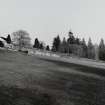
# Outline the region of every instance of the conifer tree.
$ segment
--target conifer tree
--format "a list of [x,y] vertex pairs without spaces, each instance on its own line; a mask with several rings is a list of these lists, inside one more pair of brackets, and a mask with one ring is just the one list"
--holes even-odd
[[101,60],[105,60],[105,47],[104,40],[102,38],[99,45],[99,51],[98,49],[99,53],[99,59]]
[[67,40],[68,44],[75,44],[75,38],[72,32],[70,31],[68,34],[69,38]]
[[35,41],[33,47],[35,48],[39,48],[40,44],[40,43],[38,39],[39,38],[35,38]]
[[53,39],[52,51],[57,52],[55,51],[59,51],[60,46],[61,42],[59,35]]
[[87,55],[88,51],[87,53],[87,47],[85,39],[83,38],[81,42],[82,48],[82,57],[87,57],[85,58],[89,57]]
[[46,47],[47,52],[48,51],[50,51],[50,48],[48,44]]
[[94,59],[95,57],[95,52],[94,45],[92,43],[91,38],[89,38],[88,43],[87,49],[88,55],[89,60],[90,59]]
[[7,43],[10,44],[11,42],[11,38],[9,34],[8,33],[7,39]]

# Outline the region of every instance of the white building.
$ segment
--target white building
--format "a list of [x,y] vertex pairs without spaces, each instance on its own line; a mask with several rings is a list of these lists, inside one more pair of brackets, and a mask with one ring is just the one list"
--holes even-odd
[[7,41],[0,37],[0,41],[2,45],[3,43],[3,47],[1,44],[0,47],[8,48],[12,48],[14,46],[12,44],[8,44]]

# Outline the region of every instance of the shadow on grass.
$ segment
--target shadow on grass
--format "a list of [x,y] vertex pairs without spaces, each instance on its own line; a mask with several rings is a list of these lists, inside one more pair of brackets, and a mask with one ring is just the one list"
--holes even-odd
[[50,95],[46,93],[43,93],[36,90],[26,89],[21,89],[17,87],[12,87],[0,86],[0,105],[58,105],[55,97]]
[[40,58],[42,60],[49,62],[51,62],[62,67],[66,67],[80,71],[88,73],[91,73],[96,74],[101,76],[105,76],[105,69],[93,67],[91,67],[83,65],[71,63],[60,61],[53,60]]

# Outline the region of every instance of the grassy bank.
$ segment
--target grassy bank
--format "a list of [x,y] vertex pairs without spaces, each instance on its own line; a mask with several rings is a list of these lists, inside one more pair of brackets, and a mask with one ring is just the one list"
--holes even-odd
[[100,68],[90,67],[85,65],[76,64],[59,60],[44,58],[36,56],[29,56],[26,54],[17,52],[5,51],[0,51],[0,105],[105,105],[105,77],[105,70]]

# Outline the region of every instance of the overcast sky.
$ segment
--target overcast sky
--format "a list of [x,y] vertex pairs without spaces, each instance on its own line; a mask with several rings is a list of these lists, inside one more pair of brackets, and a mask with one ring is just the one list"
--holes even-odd
[[55,37],[58,33],[61,37],[65,37],[69,36],[67,34],[70,29],[74,32],[75,35],[82,38],[83,36],[87,41],[89,37],[91,37],[93,42],[99,42],[99,41],[102,36],[105,40],[105,0],[0,0],[0,33],[1,35],[5,35],[8,33],[13,33],[11,32],[21,29],[27,30],[26,31],[31,34],[30,35],[32,39],[32,41],[37,37],[41,40],[45,41],[46,43],[50,44],[54,36]]

